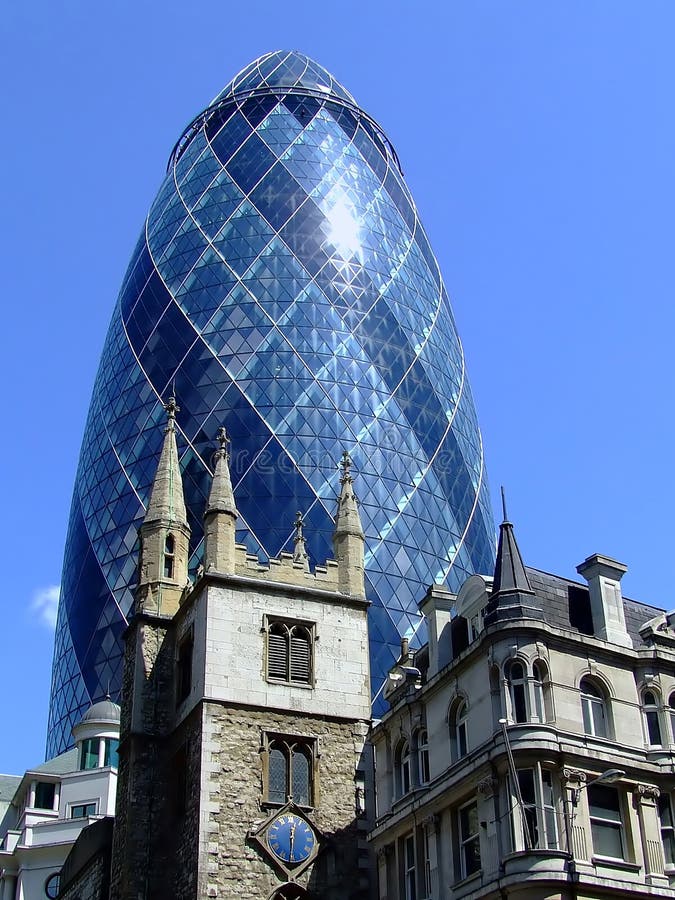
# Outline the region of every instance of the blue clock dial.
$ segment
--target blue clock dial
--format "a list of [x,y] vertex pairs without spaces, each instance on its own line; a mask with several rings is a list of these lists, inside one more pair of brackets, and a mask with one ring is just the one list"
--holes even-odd
[[315,847],[316,839],[312,828],[303,818],[291,813],[286,813],[276,817],[270,825],[267,834],[268,845],[273,854],[286,863],[293,864],[305,861],[310,855]]

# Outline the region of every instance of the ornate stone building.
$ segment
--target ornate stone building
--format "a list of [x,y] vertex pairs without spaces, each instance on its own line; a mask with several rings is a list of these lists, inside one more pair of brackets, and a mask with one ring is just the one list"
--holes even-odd
[[619,583],[627,567],[605,556],[591,556],[578,567],[583,584],[525,567],[505,513],[494,577],[471,576],[456,595],[435,585],[420,604],[429,625],[429,644],[415,654],[403,642],[400,660],[390,673],[387,692],[390,709],[372,731],[376,757],[377,821],[370,837],[377,859],[380,899],[407,900],[451,898],[675,897],[675,837],[673,811],[675,780],[675,636],[673,616],[623,597]]
[[140,537],[140,567],[135,611],[127,633],[123,687],[118,804],[112,855],[111,898],[133,900],[139,897],[206,898],[359,898],[368,896],[366,796],[372,789],[366,741],[370,720],[367,608],[364,587],[364,538],[353,490],[349,455],[344,455],[334,538],[335,559],[310,571],[300,513],[296,518],[294,551],[262,565],[235,541],[236,508],[228,468],[227,438],[222,428],[206,515],[204,566],[193,586],[187,572],[189,533],[175,438],[175,402],[167,403],[168,419],[160,461]]

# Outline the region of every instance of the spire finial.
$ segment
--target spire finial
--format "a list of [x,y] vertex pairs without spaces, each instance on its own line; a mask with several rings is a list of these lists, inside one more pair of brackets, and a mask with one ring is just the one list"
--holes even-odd
[[506,504],[505,491],[503,484],[501,487],[501,495],[503,515],[503,522],[509,522],[508,517]]
[[180,408],[176,402],[175,396],[171,395],[165,404],[163,404],[165,410],[167,414],[167,425],[165,429],[165,432],[174,430],[175,425],[176,415],[180,410]]
[[301,563],[308,567],[308,557],[303,529],[304,527],[304,520],[301,511],[297,511],[296,518],[294,524],[294,544],[293,561],[296,563]]
[[218,430],[216,436],[220,446],[220,451],[228,461],[230,456],[229,447],[231,442],[227,434],[225,427],[221,426]]
[[349,452],[345,449],[343,452],[340,464],[341,471],[340,484],[351,483],[352,481],[351,471],[352,461]]

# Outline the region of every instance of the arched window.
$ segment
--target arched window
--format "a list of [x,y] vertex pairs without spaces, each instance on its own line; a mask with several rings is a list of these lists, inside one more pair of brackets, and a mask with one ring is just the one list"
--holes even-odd
[[268,743],[267,799],[270,803],[283,804],[290,798],[299,805],[312,806],[312,758],[311,749],[308,744],[301,740],[275,738]]
[[609,737],[608,721],[605,697],[600,688],[590,678],[583,678],[580,684],[580,688],[584,733],[598,737]]
[[647,741],[650,746],[661,746],[662,741],[657,698],[653,691],[645,691],[643,695],[643,709],[645,724]]
[[675,742],[675,692],[670,695],[669,700],[669,713],[671,729],[671,741]]
[[396,765],[397,795],[400,797],[408,793],[411,789],[411,761],[410,746],[407,740],[402,740],[398,746],[396,754]]
[[302,624],[283,621],[272,621],[269,626],[267,650],[267,679],[296,683],[310,684],[312,679],[312,638],[309,628]]
[[460,699],[452,706],[449,718],[449,726],[452,761],[456,762],[467,754],[468,750],[467,720],[468,712],[467,706],[464,699]]
[[430,780],[429,757],[428,734],[426,729],[422,729],[417,732],[418,771],[419,784],[427,784]]
[[524,664],[519,660],[513,660],[507,667],[506,674],[508,685],[511,704],[511,717],[514,722],[519,723],[524,723],[528,721],[527,684]]
[[553,717],[550,680],[547,666],[544,661],[539,659],[534,661],[532,668],[533,673],[532,686],[534,713],[537,720],[542,723],[551,721]]
[[170,579],[174,577],[175,540],[174,536],[170,533],[166,535],[164,551],[164,577]]

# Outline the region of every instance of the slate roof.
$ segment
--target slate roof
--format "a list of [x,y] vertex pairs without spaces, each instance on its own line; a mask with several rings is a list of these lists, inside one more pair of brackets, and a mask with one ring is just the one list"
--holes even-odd
[[[554,627],[593,635],[590,613],[589,591],[585,584],[577,582],[532,568],[526,567],[528,577],[537,598],[541,603],[546,621]],[[638,630],[644,623],[665,611],[661,608],[642,603],[623,597],[624,609],[627,630],[636,648],[644,644]]]
[[10,803],[22,779],[22,776],[6,775],[0,774],[0,805]]
[[31,768],[26,771],[60,775],[75,772],[78,768],[78,751],[76,747],[71,749],[37,766]]

